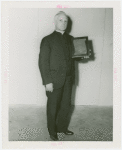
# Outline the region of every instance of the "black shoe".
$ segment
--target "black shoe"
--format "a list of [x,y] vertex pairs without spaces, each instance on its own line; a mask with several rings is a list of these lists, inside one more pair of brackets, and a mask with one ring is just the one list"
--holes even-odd
[[63,133],[66,135],[72,135],[75,134],[71,131],[67,130]]
[[58,139],[57,135],[50,135],[50,138],[54,141],[58,141]]

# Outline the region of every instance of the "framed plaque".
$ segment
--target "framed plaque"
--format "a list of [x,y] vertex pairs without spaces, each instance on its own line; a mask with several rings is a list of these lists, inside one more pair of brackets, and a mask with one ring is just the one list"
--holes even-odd
[[88,37],[75,37],[77,38],[73,38],[73,42],[74,50],[72,56],[72,58],[80,57],[87,56],[89,53],[88,41]]

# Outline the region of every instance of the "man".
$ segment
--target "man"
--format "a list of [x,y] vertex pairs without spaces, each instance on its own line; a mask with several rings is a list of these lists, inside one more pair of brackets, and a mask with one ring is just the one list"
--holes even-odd
[[74,134],[73,132],[68,130],[68,126],[67,117],[70,109],[71,103],[71,97],[72,85],[75,73],[74,62],[72,58],[72,49],[73,51],[72,39],[70,35],[69,35],[65,32],[67,27],[68,21],[68,16],[62,11],[61,11],[57,14],[56,14],[54,19],[55,23],[55,31],[49,35],[43,38],[40,47],[39,62],[39,66],[42,78],[43,84],[44,86],[45,84],[46,94],[48,99],[47,102],[47,125],[51,140],[58,140],[57,132],[58,133],[63,133],[67,135],[71,135]]

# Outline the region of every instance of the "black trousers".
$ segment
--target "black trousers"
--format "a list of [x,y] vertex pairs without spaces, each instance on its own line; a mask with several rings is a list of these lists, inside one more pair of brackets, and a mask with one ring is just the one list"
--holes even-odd
[[71,76],[67,76],[65,81],[64,86],[59,89],[54,89],[53,92],[46,91],[46,94],[48,98],[47,103],[47,125],[49,134],[54,135],[57,133],[55,132],[65,132],[67,130],[68,126],[67,118],[70,108],[71,104],[71,100],[72,86]]

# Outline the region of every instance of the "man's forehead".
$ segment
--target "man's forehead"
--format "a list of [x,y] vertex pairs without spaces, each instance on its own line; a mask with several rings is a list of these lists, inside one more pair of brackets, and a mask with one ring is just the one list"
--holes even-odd
[[66,15],[64,14],[59,14],[58,17],[58,19],[62,19],[63,18],[64,20],[64,17],[67,21],[68,20]]

